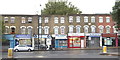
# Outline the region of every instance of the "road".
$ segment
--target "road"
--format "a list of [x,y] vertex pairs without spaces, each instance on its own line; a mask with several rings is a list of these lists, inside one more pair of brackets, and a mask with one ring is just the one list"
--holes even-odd
[[[112,56],[108,55],[110,56],[106,55],[100,55],[101,52],[102,54],[102,50],[70,50],[68,51],[39,51],[25,52],[14,52],[14,58],[118,58],[118,56]],[[108,49],[108,53],[118,53],[118,49]],[[7,57],[5,52],[4,54],[3,52],[3,57],[2,55],[3,58]]]

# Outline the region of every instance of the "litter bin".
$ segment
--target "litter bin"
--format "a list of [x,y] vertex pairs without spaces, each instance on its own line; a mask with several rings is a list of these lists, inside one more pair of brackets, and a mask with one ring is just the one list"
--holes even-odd
[[8,58],[13,58],[13,48],[8,48]]

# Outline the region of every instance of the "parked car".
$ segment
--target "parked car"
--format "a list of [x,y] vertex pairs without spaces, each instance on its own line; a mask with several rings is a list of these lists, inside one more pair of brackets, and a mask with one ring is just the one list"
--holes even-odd
[[32,47],[30,47],[26,45],[18,45],[14,47],[14,51],[18,52],[19,51],[31,51],[35,49]]

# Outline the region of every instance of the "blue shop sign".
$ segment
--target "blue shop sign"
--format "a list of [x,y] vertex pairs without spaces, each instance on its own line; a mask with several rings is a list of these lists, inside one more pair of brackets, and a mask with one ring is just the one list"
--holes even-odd
[[24,35],[20,35],[22,34],[14,36],[17,38],[31,38],[31,35],[26,34]]
[[4,38],[8,40],[14,40],[15,35],[9,34],[5,34],[7,35],[3,35],[3,39]]

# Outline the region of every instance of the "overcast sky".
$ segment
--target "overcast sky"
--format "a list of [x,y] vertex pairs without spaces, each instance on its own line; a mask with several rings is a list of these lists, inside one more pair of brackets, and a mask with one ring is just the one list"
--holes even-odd
[[[40,11],[42,7],[42,10],[45,6],[45,4],[49,1],[45,0],[0,0],[0,14],[37,14],[36,10],[37,11],[41,12]],[[67,0],[70,2],[81,10],[83,14],[87,14],[102,13],[110,13],[112,10],[112,8],[115,4],[115,0]],[[40,8],[40,3],[42,5]]]

